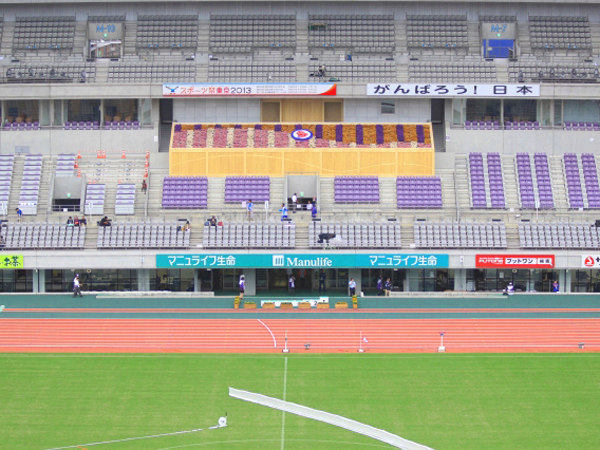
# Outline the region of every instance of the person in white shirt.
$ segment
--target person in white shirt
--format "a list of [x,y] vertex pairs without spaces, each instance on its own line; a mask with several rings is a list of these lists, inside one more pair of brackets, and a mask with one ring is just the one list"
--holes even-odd
[[297,207],[298,198],[296,193],[294,193],[291,198],[292,202],[293,213],[296,213]]
[[240,276],[239,284],[240,294],[239,296],[243,301],[245,289],[245,276],[243,275]]
[[349,285],[350,295],[351,297],[355,295],[356,293],[356,283],[353,278],[351,278],[348,285]]
[[74,279],[73,282],[73,297],[77,297],[78,294],[81,298],[82,296],[80,288],[79,274],[76,274]]

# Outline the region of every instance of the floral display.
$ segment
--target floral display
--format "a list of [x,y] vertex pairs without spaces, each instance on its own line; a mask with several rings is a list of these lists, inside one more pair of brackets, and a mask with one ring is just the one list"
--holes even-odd
[[[172,148],[432,148],[432,141],[430,124],[326,124],[175,124]],[[305,141],[297,141],[291,137],[292,131],[304,129],[313,132],[313,137]]]

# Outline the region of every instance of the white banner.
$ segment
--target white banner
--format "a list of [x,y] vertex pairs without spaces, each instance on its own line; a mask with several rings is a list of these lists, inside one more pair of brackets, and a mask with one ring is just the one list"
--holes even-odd
[[367,96],[418,97],[540,97],[540,85],[530,84],[455,84],[433,83],[369,83],[367,86]]
[[336,96],[336,83],[221,83],[170,83],[168,84],[163,84],[163,97],[200,97],[217,96],[221,97],[244,96],[318,96],[324,95],[329,96]]
[[586,268],[600,268],[600,254],[588,254],[586,255],[582,255],[582,263],[581,267]]

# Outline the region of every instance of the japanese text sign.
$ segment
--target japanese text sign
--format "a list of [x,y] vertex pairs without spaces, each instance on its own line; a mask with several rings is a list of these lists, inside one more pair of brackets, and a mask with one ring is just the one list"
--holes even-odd
[[22,269],[24,266],[23,255],[6,254],[1,253],[0,256],[0,269]]
[[432,83],[369,83],[367,86],[367,96],[415,97],[540,97],[540,86],[533,84],[454,84]]
[[513,269],[526,268],[530,269],[541,268],[555,268],[555,255],[501,255],[487,254],[483,255],[479,254],[476,257],[475,267],[480,268],[508,268]]

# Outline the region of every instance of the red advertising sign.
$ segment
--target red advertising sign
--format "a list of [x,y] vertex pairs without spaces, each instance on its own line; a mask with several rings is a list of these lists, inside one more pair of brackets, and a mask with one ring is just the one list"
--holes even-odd
[[504,255],[492,254],[476,255],[476,256],[476,261],[475,266],[478,268],[503,268],[516,269],[523,268],[527,269],[544,268],[555,268],[555,255]]

